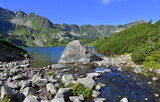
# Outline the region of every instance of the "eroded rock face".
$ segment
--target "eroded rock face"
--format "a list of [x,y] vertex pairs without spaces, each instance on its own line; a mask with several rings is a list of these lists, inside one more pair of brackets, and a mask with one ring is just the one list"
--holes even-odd
[[73,40],[75,41],[70,42],[65,49],[59,61],[59,63],[72,63],[85,62],[89,62],[99,60],[100,60],[102,59],[98,56],[89,48],[83,43],[78,40]]

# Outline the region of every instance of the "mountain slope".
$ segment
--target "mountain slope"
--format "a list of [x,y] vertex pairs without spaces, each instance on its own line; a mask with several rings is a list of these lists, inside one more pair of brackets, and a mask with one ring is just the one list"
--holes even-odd
[[27,52],[20,48],[4,40],[0,40],[0,54],[1,52],[0,57],[0,61],[10,61],[17,60],[21,60],[21,58],[23,58],[25,53],[26,55],[27,53]]
[[[96,39],[102,38],[108,36],[110,36],[118,32],[130,27],[143,23],[145,23],[146,22],[142,20],[123,25],[113,26],[115,25],[100,25],[96,26],[90,25],[85,25],[79,26],[75,24],[70,25],[66,24],[55,24],[50,21],[46,18],[40,16],[33,13],[26,14],[25,12],[21,11],[13,12],[6,9],[0,8],[0,31],[1,37],[3,32],[3,38],[16,44],[16,45],[23,46],[57,46],[64,45],[70,41],[76,39],[78,39],[89,42],[93,41]],[[4,37],[4,32],[7,35],[5,36]],[[9,35],[9,39],[8,37]]]
[[154,24],[148,23],[141,24],[130,28],[122,31],[117,34],[110,37],[107,37],[96,42],[95,46],[94,46],[99,52],[107,54],[119,54],[132,53],[132,60],[136,63],[140,64],[144,64],[147,67],[158,69],[160,68],[160,21],[159,21]]

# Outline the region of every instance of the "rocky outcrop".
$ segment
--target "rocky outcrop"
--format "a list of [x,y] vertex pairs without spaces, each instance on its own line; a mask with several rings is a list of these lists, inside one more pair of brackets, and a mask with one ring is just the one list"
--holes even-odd
[[85,62],[89,62],[99,60],[101,60],[101,58],[94,53],[96,52],[94,52],[83,43],[78,40],[77,40],[70,42],[67,46],[62,54],[61,59],[60,57],[59,63],[72,63]]

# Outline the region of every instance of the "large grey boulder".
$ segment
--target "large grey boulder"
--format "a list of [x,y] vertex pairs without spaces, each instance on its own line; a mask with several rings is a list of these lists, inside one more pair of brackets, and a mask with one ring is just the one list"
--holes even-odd
[[14,96],[14,92],[13,91],[10,87],[6,86],[2,86],[1,89],[1,99],[5,98],[5,97],[9,98],[10,96],[10,98]]
[[89,62],[99,60],[101,60],[101,57],[97,56],[94,52],[95,51],[93,51],[89,48],[83,43],[78,40],[73,40],[75,41],[70,42],[67,46],[62,54],[61,59],[60,57],[59,63],[72,63],[85,62]]

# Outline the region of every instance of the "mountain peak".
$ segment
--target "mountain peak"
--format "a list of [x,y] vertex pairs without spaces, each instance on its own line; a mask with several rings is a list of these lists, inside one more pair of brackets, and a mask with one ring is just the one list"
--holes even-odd
[[22,11],[18,11],[14,14],[16,14],[16,17],[26,17],[28,15],[24,12]]

